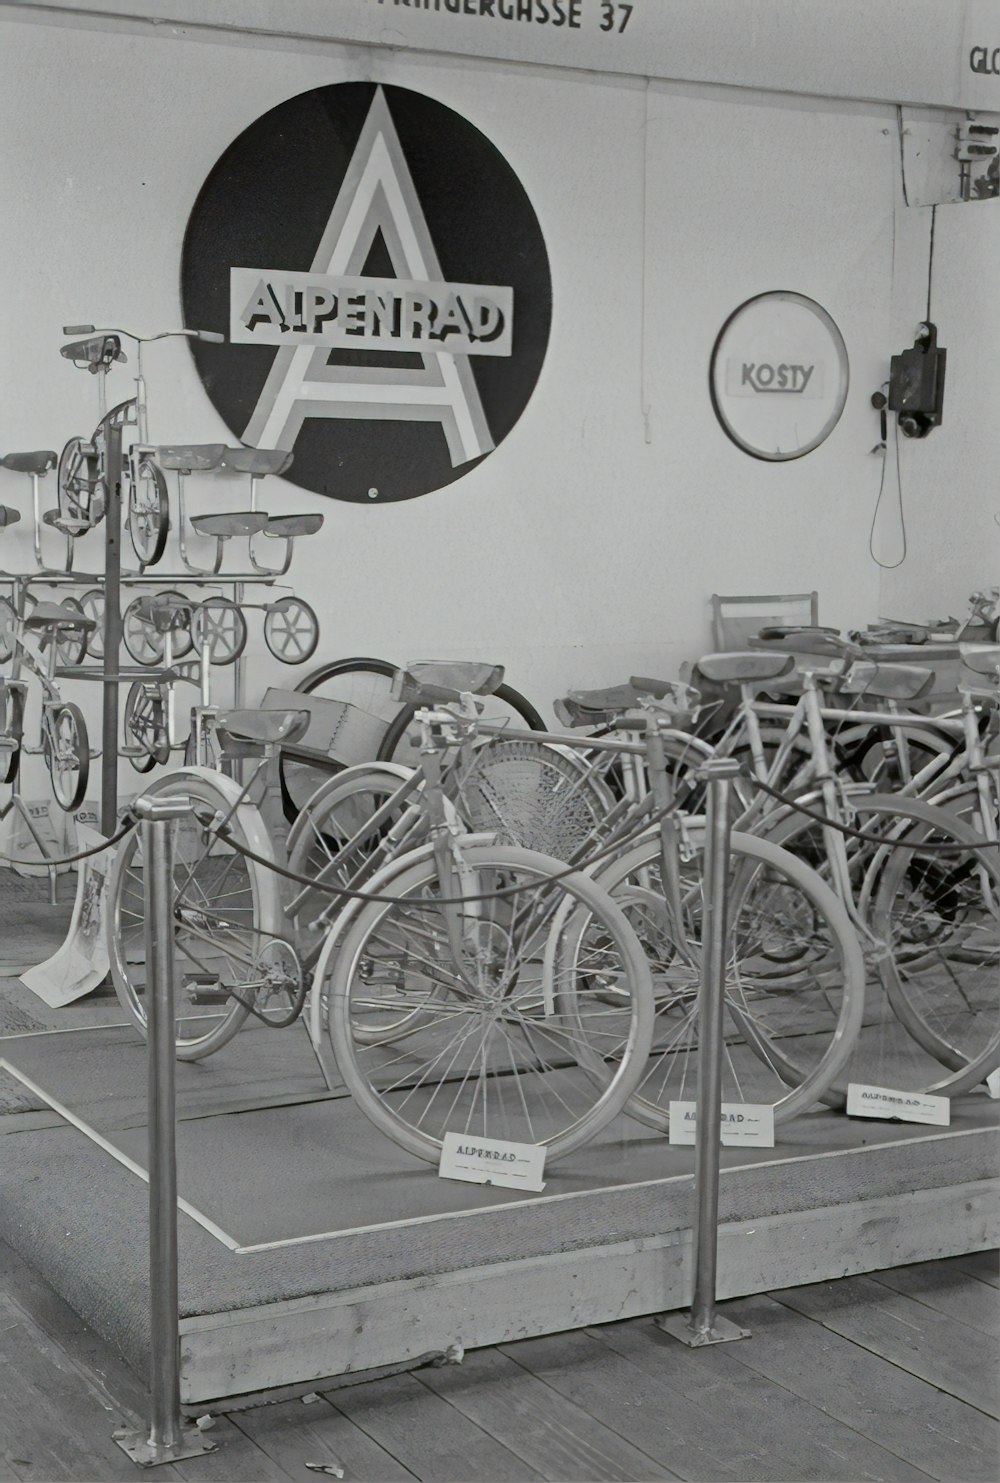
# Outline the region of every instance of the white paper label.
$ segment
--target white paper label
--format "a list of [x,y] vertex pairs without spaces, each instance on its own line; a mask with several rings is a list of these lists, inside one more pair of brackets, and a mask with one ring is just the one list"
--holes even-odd
[[887,1119],[896,1119],[943,1126],[950,1124],[950,1102],[949,1098],[862,1084],[851,1083],[847,1086],[847,1115]]
[[1000,1067],[991,1073],[986,1079],[986,1085],[989,1096],[995,1099],[1000,1099]]
[[546,1150],[544,1146],[488,1139],[449,1132],[444,1137],[439,1166],[439,1176],[476,1183],[497,1185],[533,1191],[544,1190],[543,1174]]
[[[773,1107],[769,1105],[723,1103],[721,1107],[721,1145],[726,1146],[739,1146],[774,1147],[774,1128]],[[696,1140],[696,1103],[692,1101],[671,1101],[669,1105],[669,1142],[673,1144],[692,1145]]]

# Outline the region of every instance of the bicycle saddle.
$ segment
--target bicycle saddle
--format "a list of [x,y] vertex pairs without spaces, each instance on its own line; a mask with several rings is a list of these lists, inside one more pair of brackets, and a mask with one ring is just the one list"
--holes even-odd
[[324,516],[320,514],[299,514],[297,515],[281,515],[269,517],[264,532],[265,536],[288,538],[310,535],[317,532],[324,524]]
[[191,523],[197,531],[205,535],[223,539],[235,536],[252,535],[264,529],[268,522],[269,517],[266,512],[246,511],[203,515],[192,517]]
[[264,449],[239,446],[225,448],[221,466],[232,471],[245,473],[257,476],[282,474],[291,464],[293,459],[292,452],[279,449]]
[[160,633],[189,626],[194,604],[189,600],[157,595],[149,595],[138,599],[133,606],[133,614],[142,622],[150,624]]
[[164,445],[156,449],[156,461],[162,469],[187,474],[213,469],[220,465],[226,446],[218,443],[207,445]]
[[463,693],[482,695],[492,694],[503,680],[504,666],[473,662],[442,661],[413,663],[395,673],[391,693],[394,700],[419,703],[432,702],[446,703],[458,701]]
[[121,348],[121,341],[117,335],[96,335],[82,340],[68,343],[60,348],[60,355],[72,361],[79,367],[95,373],[115,362],[127,363],[127,357]]
[[23,618],[25,628],[35,629],[69,627],[89,631],[97,627],[96,620],[87,616],[81,612],[52,603],[40,602]]
[[694,674],[719,683],[739,683],[770,680],[786,675],[794,669],[794,657],[790,654],[753,651],[749,652],[729,652],[706,655],[698,659],[694,667]]
[[963,665],[972,672],[984,675],[995,675],[1000,668],[1000,644],[970,645],[962,644],[959,651]]
[[0,461],[4,467],[10,470],[35,475],[44,475],[58,463],[58,454],[53,450],[38,450],[36,451],[12,452],[4,456]]
[[21,515],[19,511],[13,508],[2,505],[0,505],[0,530],[10,525],[17,523],[21,520]]
[[554,712],[561,723],[573,727],[609,722],[617,715],[627,710],[635,709],[640,703],[639,693],[630,683],[591,691],[571,691],[564,697],[555,701],[553,706]]
[[219,715],[216,723],[224,746],[227,736],[238,742],[269,743],[292,743],[303,736],[310,723],[310,713],[306,710],[236,710]]
[[850,694],[863,694],[883,699],[914,700],[925,694],[933,684],[935,677],[934,671],[926,667],[887,663],[880,664],[866,660],[854,662],[845,674],[839,687],[842,692]]

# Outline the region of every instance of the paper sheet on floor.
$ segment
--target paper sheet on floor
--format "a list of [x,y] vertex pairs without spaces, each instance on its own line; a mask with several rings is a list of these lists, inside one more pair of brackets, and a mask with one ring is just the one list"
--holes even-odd
[[[66,938],[54,955],[21,975],[21,982],[52,1008],[61,1007],[93,991],[108,976],[109,964],[106,943],[106,914],[107,882],[113,853],[105,851],[80,862],[74,907]],[[77,848],[86,849],[100,844],[102,835],[85,824],[77,824]]]

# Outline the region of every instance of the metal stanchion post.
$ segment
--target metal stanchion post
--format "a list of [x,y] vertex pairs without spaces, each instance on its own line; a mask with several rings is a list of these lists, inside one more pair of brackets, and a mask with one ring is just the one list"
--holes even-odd
[[174,953],[171,892],[173,867],[170,821],[191,813],[189,797],[137,798],[134,809],[140,820],[140,840],[144,871],[145,951],[150,990],[148,997],[148,1113],[150,1324],[150,1428],[114,1432],[114,1440],[141,1466],[151,1466],[213,1451],[215,1444],[205,1438],[196,1425],[183,1423],[180,1407],[178,1309],[177,1190],[175,1136]]
[[724,1046],[724,1002],[727,947],[727,894],[730,846],[729,795],[731,779],[738,774],[739,764],[729,758],[706,762],[698,774],[708,784],[702,943],[702,965],[698,1002],[698,1068],[694,1186],[696,1207],[693,1228],[694,1275],[691,1314],[673,1313],[656,1318],[657,1325],[690,1346],[697,1347],[749,1337],[749,1331],[716,1314],[716,1290],[721,1119],[721,1065]]

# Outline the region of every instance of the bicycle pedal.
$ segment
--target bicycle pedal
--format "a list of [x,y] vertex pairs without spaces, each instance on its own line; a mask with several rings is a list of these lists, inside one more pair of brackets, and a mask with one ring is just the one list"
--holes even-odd
[[220,1004],[227,1002],[230,997],[228,991],[221,987],[217,978],[208,976],[190,975],[183,980],[183,987],[191,1004],[203,1005]]

